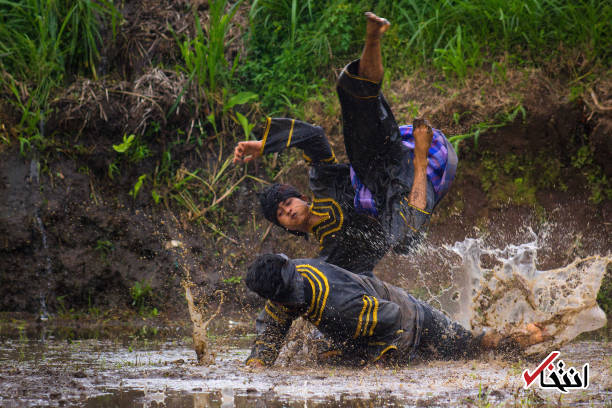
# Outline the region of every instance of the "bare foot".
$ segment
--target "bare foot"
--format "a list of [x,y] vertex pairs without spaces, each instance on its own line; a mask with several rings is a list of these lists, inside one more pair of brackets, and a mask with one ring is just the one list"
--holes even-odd
[[427,157],[428,151],[431,145],[433,137],[433,131],[427,120],[420,118],[416,118],[413,122],[413,136],[415,140],[415,150],[414,148],[415,157],[426,159]]
[[534,323],[528,323],[524,328],[521,333],[517,333],[511,336],[513,340],[517,342],[520,346],[524,348],[535,344],[540,343],[550,338],[547,334],[545,329],[539,325]]
[[532,345],[540,343],[550,339],[551,337],[542,326],[534,323],[529,323],[522,328],[520,332],[515,332],[509,336],[505,336],[495,330],[490,331],[485,333],[481,341],[484,348],[489,349],[494,349],[498,347],[502,341],[509,339],[521,348],[526,348]]
[[385,32],[389,29],[390,25],[389,21],[387,19],[376,16],[373,12],[366,12],[365,15],[367,19],[366,34],[366,40],[379,40]]

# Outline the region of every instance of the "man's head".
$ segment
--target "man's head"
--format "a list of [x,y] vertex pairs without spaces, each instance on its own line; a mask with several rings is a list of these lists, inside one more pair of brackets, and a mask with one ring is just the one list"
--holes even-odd
[[263,298],[283,303],[291,303],[296,304],[303,303],[304,299],[303,282],[301,275],[298,274],[294,265],[284,254],[265,254],[258,257],[248,268],[245,283],[249,289],[255,292]]
[[281,184],[277,183],[267,188],[259,194],[259,198],[265,218],[275,224],[283,227],[287,230],[297,235],[301,235],[308,231],[308,220],[309,206],[305,197],[292,186],[288,184]]

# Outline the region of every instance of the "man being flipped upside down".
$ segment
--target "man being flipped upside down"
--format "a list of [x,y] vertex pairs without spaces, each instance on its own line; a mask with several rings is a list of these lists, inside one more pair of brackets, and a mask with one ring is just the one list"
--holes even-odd
[[249,267],[245,282],[248,288],[267,300],[256,322],[257,338],[245,364],[256,367],[273,365],[294,319],[301,316],[315,325],[326,338],[333,340],[338,347],[333,351],[342,362],[362,365],[379,361],[402,364],[415,358],[420,359],[440,358],[444,359],[471,358],[486,350],[513,351],[546,340],[543,331],[536,324],[528,324],[517,334],[506,336],[493,330],[485,333],[475,334],[449,319],[439,311],[427,304],[416,299],[402,289],[384,282],[373,276],[358,275],[318,259],[298,259],[292,260],[281,254],[268,254],[258,257]]
[[423,119],[416,119],[412,126],[398,126],[381,90],[383,71],[380,40],[390,25],[388,21],[367,12],[367,24],[365,45],[360,59],[352,62],[344,68],[337,81],[337,91],[341,106],[345,147],[351,165],[338,163],[322,128],[293,119],[279,118],[268,118],[259,141],[240,142],[235,148],[234,163],[247,162],[267,153],[278,152],[289,147],[297,147],[303,150],[304,157],[310,165],[310,186],[314,196],[312,202],[289,184],[273,184],[259,195],[265,218],[296,235],[312,234],[321,246],[320,256],[326,261],[357,273],[371,275],[374,267],[390,248],[404,254],[410,250],[428,221],[433,210],[448,190],[455,176],[457,157],[451,145],[441,132],[431,128]]

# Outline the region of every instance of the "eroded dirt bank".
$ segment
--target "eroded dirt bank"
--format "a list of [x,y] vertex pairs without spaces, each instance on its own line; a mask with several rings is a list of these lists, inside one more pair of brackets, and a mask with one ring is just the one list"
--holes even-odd
[[[233,212],[232,223],[217,226],[225,236],[221,236],[205,226],[187,223],[181,210],[157,205],[143,195],[136,200],[128,195],[133,178],[113,180],[85,165],[95,154],[77,158],[59,154],[44,160],[22,156],[15,147],[0,152],[0,280],[1,285],[0,308],[4,310],[38,312],[41,296],[53,313],[63,308],[87,308],[130,307],[135,300],[130,290],[137,284],[149,285],[151,289],[146,298],[147,306],[186,314],[179,281],[185,276],[179,264],[188,263],[192,280],[211,295],[217,288],[226,290],[235,305],[253,301],[238,282],[255,253],[267,251],[284,252],[294,257],[309,256],[317,252],[313,243],[286,237],[276,228],[271,228],[260,218],[254,192],[261,187],[249,180],[243,182],[226,204],[227,211]],[[583,141],[577,140],[587,134],[580,107],[567,104],[517,122],[480,138],[478,147],[463,145],[457,179],[448,197],[443,201],[430,226],[429,241],[434,247],[462,240],[468,236],[485,236],[498,245],[521,241],[528,226],[538,232],[546,227],[549,241],[538,258],[543,270],[565,265],[576,257],[610,253],[612,203],[606,199],[595,205],[590,198],[593,194],[583,175],[571,163]],[[284,179],[305,187],[306,166],[298,161]],[[379,276],[397,282],[398,272],[389,268],[396,260],[389,255],[377,269]],[[427,267],[427,255],[417,262],[409,262],[400,276],[406,278]],[[185,250],[178,256],[170,243],[178,239]],[[343,153],[339,135],[335,133],[332,138],[341,158]],[[523,159],[527,156],[541,158],[530,168]],[[558,176],[544,180],[552,165]],[[83,144],[96,145],[98,139],[86,139]],[[530,185],[522,185],[517,179],[531,179]],[[402,283],[412,289],[412,278]],[[563,184],[538,185],[537,181]],[[194,169],[199,165],[185,157]],[[502,162],[499,171],[490,166]],[[109,136],[109,144],[117,136]]]
[[[176,200],[181,192],[176,187],[201,168],[204,172],[228,159],[236,139],[232,129],[216,133],[212,126],[200,124],[194,89],[185,86],[187,78],[178,71],[160,68],[172,66],[180,56],[169,26],[179,35],[193,31],[193,14],[185,2],[150,0],[143,2],[126,1],[123,11],[126,23],[121,25],[115,42],[107,41],[99,81],[77,78],[53,97],[50,112],[41,126],[47,139],[40,150],[19,151],[18,116],[9,104],[0,101],[1,132],[12,144],[0,144],[0,310],[39,313],[44,304],[50,313],[129,308],[150,314],[154,310],[187,319],[181,283],[187,269],[201,303],[217,302],[216,290],[221,289],[229,296],[225,307],[234,310],[260,304],[239,282],[254,255],[265,251],[284,252],[293,257],[313,256],[317,250],[315,243],[291,238],[261,219],[254,192],[262,185],[246,177],[222,203],[197,222],[193,209]],[[612,251],[610,183],[612,176],[612,121],[608,107],[612,92],[609,77],[602,76],[584,96],[570,98],[566,61],[551,61],[551,66],[538,69],[508,69],[503,78],[484,72],[472,76],[462,86],[433,86],[440,78],[436,73],[420,73],[386,85],[385,90],[399,123],[410,123],[416,113],[425,116],[449,136],[479,131],[479,138],[469,137],[459,144],[460,163],[454,187],[436,211],[430,227],[429,242],[433,248],[460,241],[469,236],[485,237],[498,246],[523,240],[527,229],[547,231],[548,243],[538,258],[543,270],[565,265],[578,256],[605,254]],[[377,275],[413,290],[420,285],[442,285],[448,277],[426,254],[400,264],[390,255],[376,270]],[[264,164],[228,168],[226,176],[235,181],[246,174],[269,180],[292,182],[307,191],[306,165],[295,152],[287,160],[273,159]],[[305,107],[303,119],[324,126],[340,161],[346,158],[341,137],[339,107],[333,92],[325,102],[312,101]],[[123,157],[114,148],[135,133],[142,148],[140,157]],[[226,51],[229,60],[238,54],[241,43],[237,40]],[[208,17],[205,1],[197,8],[203,24]],[[235,20],[243,23],[249,9],[240,9]],[[417,283],[418,272],[427,272],[428,282]],[[265,114],[255,108],[249,112],[254,120]],[[135,192],[136,184],[144,174],[141,190]],[[156,201],[153,190],[163,197]]]

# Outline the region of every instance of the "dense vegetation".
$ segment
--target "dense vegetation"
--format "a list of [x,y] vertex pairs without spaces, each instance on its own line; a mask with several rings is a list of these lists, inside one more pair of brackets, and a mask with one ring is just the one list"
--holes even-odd
[[[258,0],[210,0],[204,5],[172,4],[188,22],[187,29],[168,23],[172,50],[148,60],[150,64],[131,76],[119,69],[121,62],[107,60],[122,53],[109,53],[121,33],[131,29],[123,19],[128,8],[142,7],[129,1],[95,0],[0,0],[0,152],[13,147],[25,156],[40,156],[44,173],[46,159],[58,154],[73,158],[79,171],[117,189],[135,204],[177,208],[188,221],[201,224],[231,241],[224,231],[243,228],[228,203],[240,184],[265,181],[286,173],[296,158],[292,155],[262,159],[263,165],[254,172],[248,166],[231,166],[232,148],[237,141],[250,138],[257,121],[264,115],[292,115],[305,119],[309,100],[332,100],[334,71],[360,54],[365,28],[363,11],[371,10],[393,22],[383,41],[387,79],[405,78],[420,73],[437,89],[461,87],[477,75],[490,77],[502,84],[511,70],[540,69],[567,85],[569,99],[581,99],[596,80],[610,76],[612,45],[612,4],[602,0]],[[580,140],[568,166],[554,157],[546,175],[532,164],[537,157],[481,155],[482,189],[494,199],[505,200],[511,195],[517,205],[533,204],[536,189],[565,184],[559,182],[559,168],[566,166],[581,171],[592,193],[590,202],[597,204],[612,197],[612,189],[601,167],[594,162],[590,146]],[[83,136],[47,126],[47,119],[64,115],[58,99],[95,111],[98,105],[87,105],[85,98],[109,99],[109,93],[149,104],[158,116],[145,114],[134,123],[123,123],[121,133],[90,132]],[[451,138],[455,144],[526,117],[527,113],[520,102],[473,123]],[[124,83],[136,83],[141,79],[161,81],[149,86],[154,94],[146,94]],[[104,171],[93,171],[92,156],[103,157]],[[99,251],[111,251],[103,240]],[[459,124],[462,111],[452,118]],[[120,122],[118,118],[109,117],[106,122]],[[498,188],[508,179],[508,188]]]
[[[363,11],[371,9],[383,16],[392,16],[393,25],[386,37],[386,63],[390,76],[398,77],[416,69],[434,67],[449,81],[462,81],[476,69],[484,69],[499,75],[512,65],[546,65],[560,55],[572,55],[578,50],[587,62],[574,67],[567,73],[577,84],[586,83],[601,69],[609,66],[612,47],[612,7],[609,2],[594,0],[503,0],[454,1],[444,0],[421,2],[413,0],[352,1],[346,0],[307,1],[287,0],[253,0],[249,6],[244,55],[236,55],[232,61],[227,61],[225,53],[233,18],[243,0],[229,5],[227,0],[212,0],[210,4],[210,25],[203,30],[197,21],[194,38],[176,38],[184,60],[175,68],[188,74],[190,80],[197,82],[201,92],[214,104],[228,105],[230,94],[248,90],[257,94],[264,110],[269,113],[299,111],[299,103],[321,92],[321,86],[332,76],[330,68],[358,55],[364,31]],[[47,1],[27,0],[2,0],[0,4],[0,48],[2,77],[1,83],[22,115],[21,126],[32,135],[45,112],[49,98],[57,89],[69,83],[75,74],[84,74],[96,78],[103,35],[111,42],[121,14],[110,0]]]
[[309,97],[330,74],[330,68],[358,55],[364,35],[363,10],[373,10],[380,15],[389,16],[393,23],[385,41],[386,66],[392,76],[402,76],[414,69],[435,67],[450,81],[462,81],[476,68],[488,69],[492,74],[503,72],[510,65],[532,65],[545,64],[562,54],[580,50],[590,63],[580,71],[569,72],[573,79],[589,75],[594,65],[609,66],[612,41],[608,33],[612,24],[612,8],[608,2],[595,0],[576,1],[558,0],[457,0],[417,1],[413,0],[352,1],[346,0],[313,1],[280,0],[255,0],[250,12],[249,53],[243,68],[247,86],[259,93],[266,107],[281,110]]
[[[187,139],[201,147],[203,139],[211,135],[223,152],[239,139],[248,138],[253,126],[254,113],[302,115],[303,102],[329,93],[334,75],[331,68],[340,66],[359,53],[364,33],[363,11],[369,9],[391,18],[393,24],[386,36],[384,50],[388,76],[401,77],[415,70],[436,70],[441,77],[433,86],[460,83],[478,70],[503,79],[510,67],[560,65],[552,73],[566,75],[576,98],[586,91],[589,83],[609,68],[612,45],[612,7],[609,2],[593,0],[492,0],[462,1],[440,0],[424,2],[412,0],[328,0],[324,1],[268,0],[239,1],[213,0],[209,5],[207,26],[201,27],[200,18],[195,18],[190,34],[174,34],[181,59],[171,69],[186,76],[187,82],[166,114],[172,115],[183,95],[191,98],[191,128],[197,123],[199,137]],[[112,43],[121,17],[119,5],[107,0],[48,1],[28,0],[1,0],[0,6],[0,86],[20,118],[13,138],[6,132],[0,133],[4,144],[19,142],[23,154],[33,147],[41,151],[54,144],[43,137],[43,122],[50,113],[49,101],[79,75],[98,78],[102,42]],[[110,152],[120,157],[108,166],[109,179],[119,172],[118,162],[135,162],[154,155],[160,164],[156,174],[139,174],[131,189],[134,197],[148,180],[155,203],[170,195],[194,214],[201,215],[216,205],[243,179],[237,174],[228,175],[229,158],[221,154],[206,174],[176,173],[181,165],[172,159],[172,147],[156,153],[146,145],[145,134],[192,134],[185,126],[174,129],[160,129],[159,121],[150,120],[140,127],[135,139],[124,135],[121,147]],[[469,132],[455,136],[455,143],[525,114],[522,106],[517,105],[501,116],[476,125]],[[232,21],[239,10],[248,13],[248,27],[241,31]],[[228,46],[237,42],[243,43],[242,52],[229,56]],[[130,160],[120,159],[130,150]],[[580,57],[581,64],[571,62]]]

